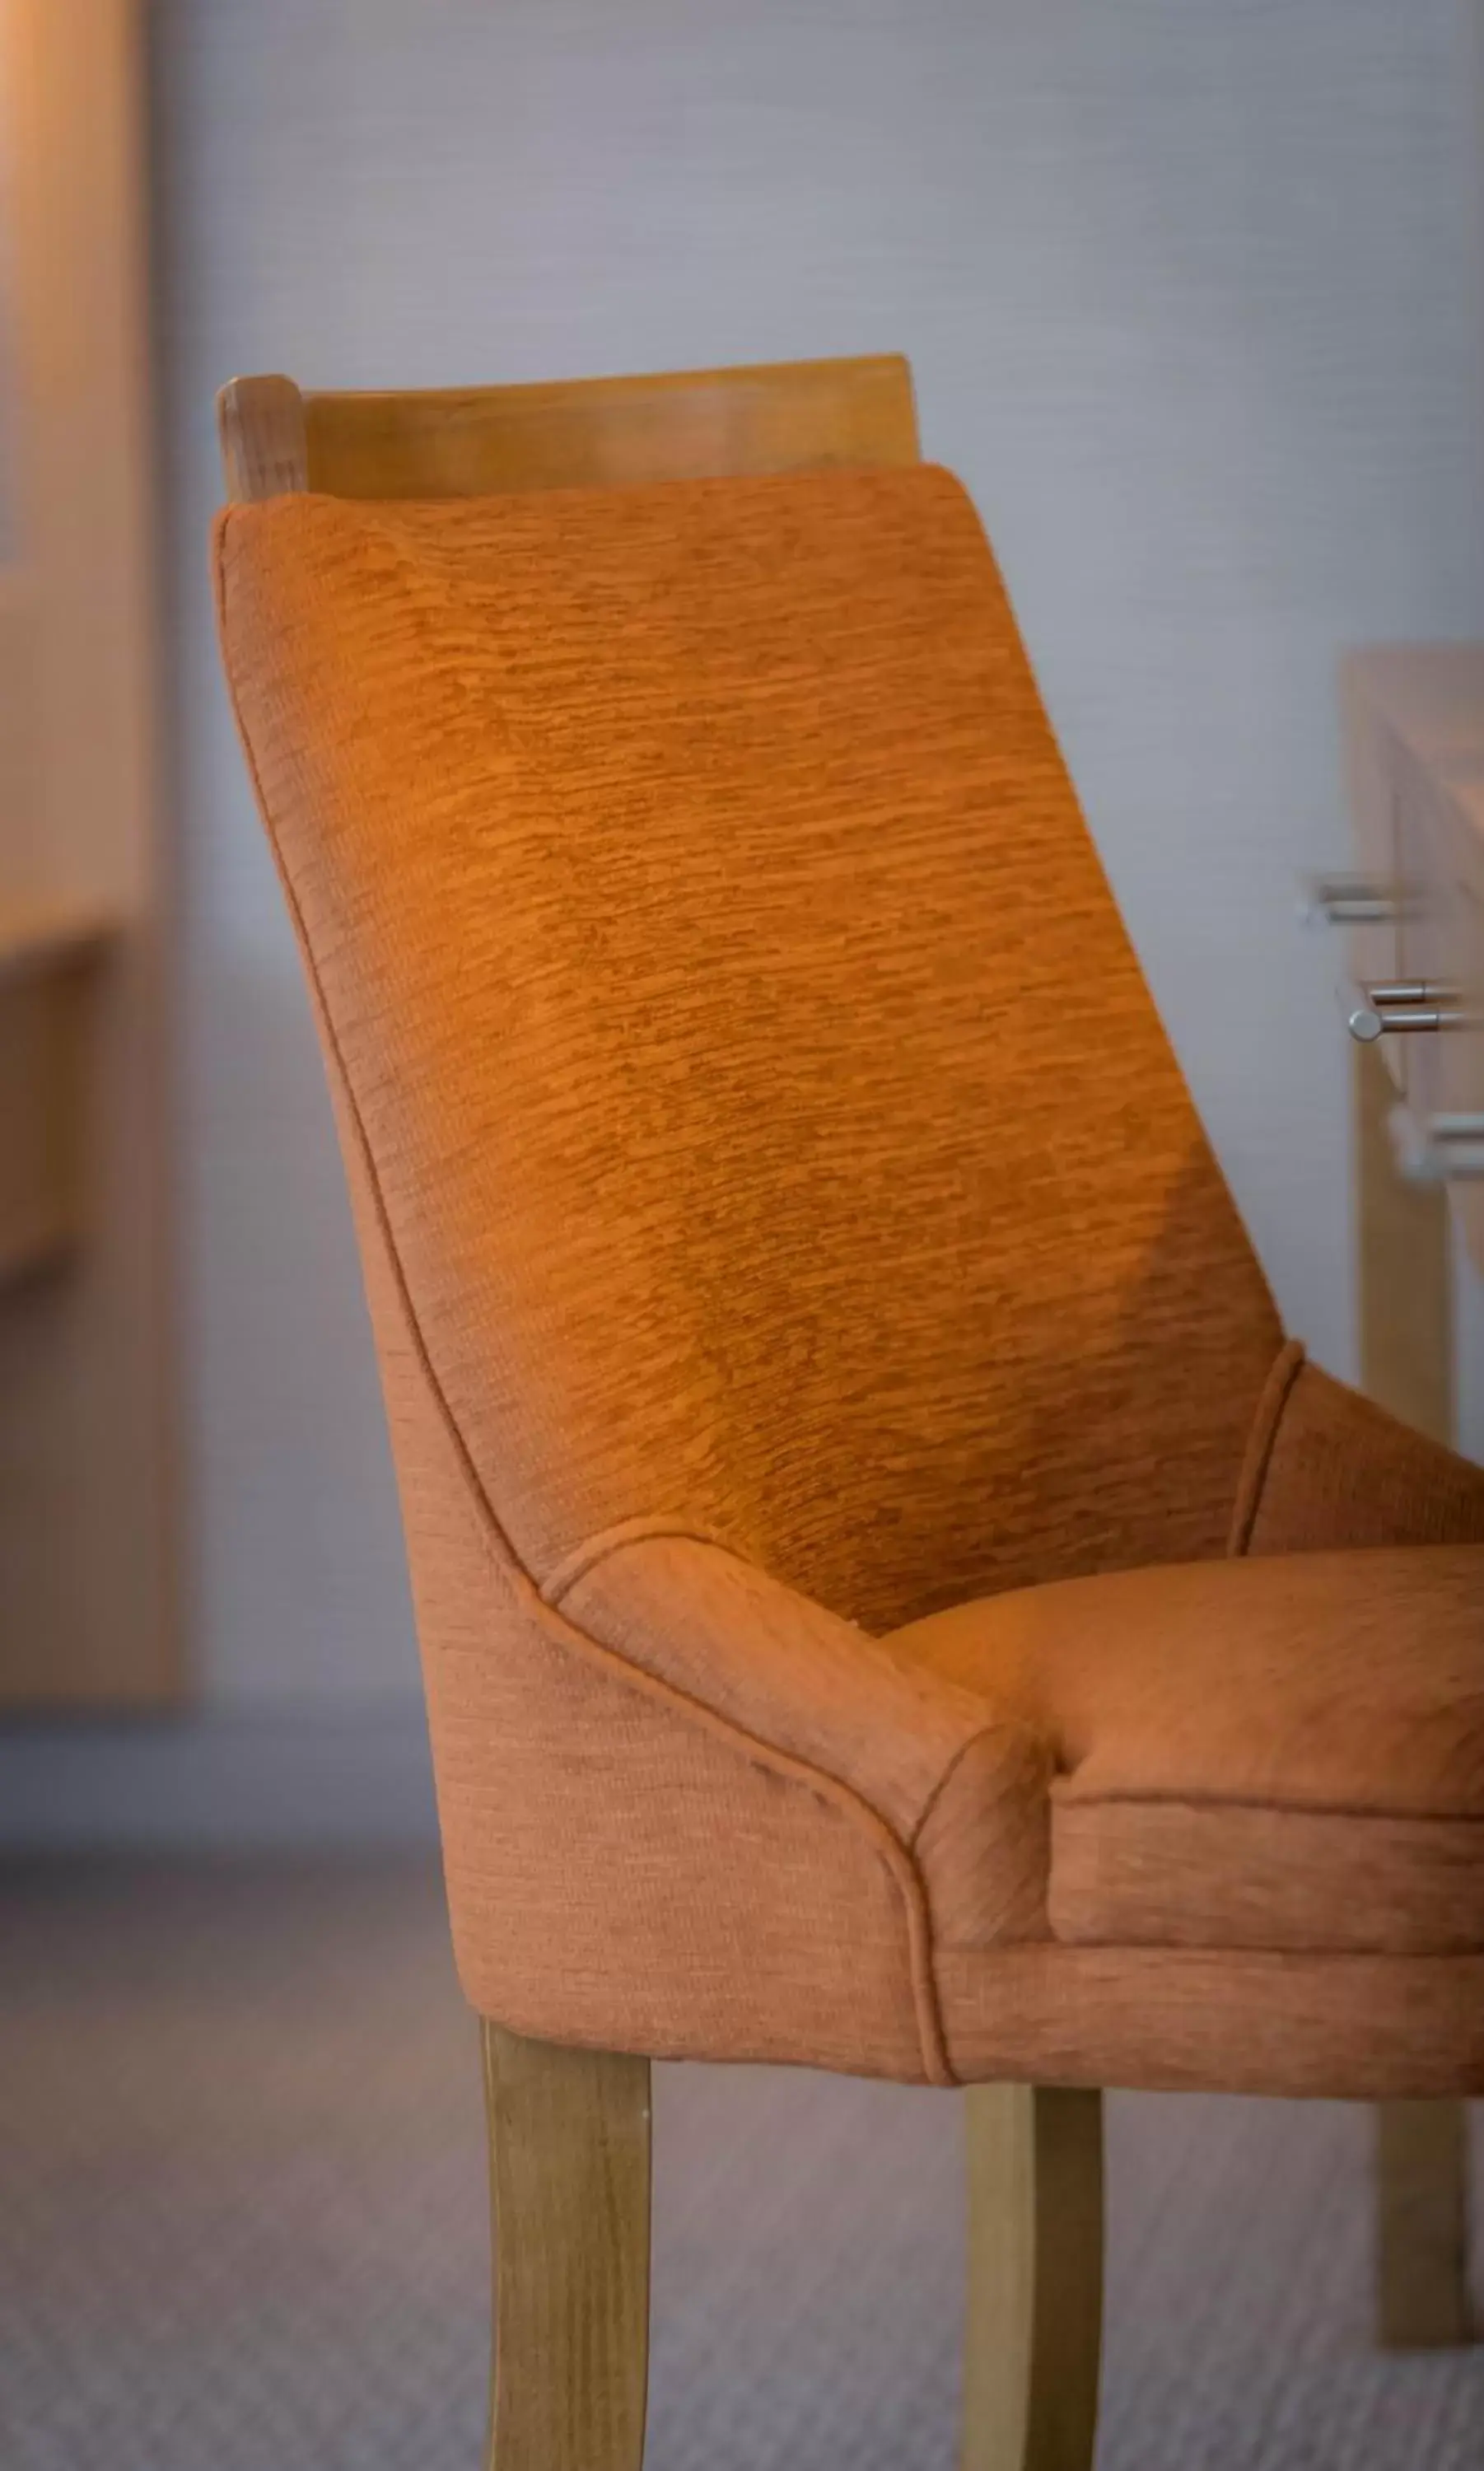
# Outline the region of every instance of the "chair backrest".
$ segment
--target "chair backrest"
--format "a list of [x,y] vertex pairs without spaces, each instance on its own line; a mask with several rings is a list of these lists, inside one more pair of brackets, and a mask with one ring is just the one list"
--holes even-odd
[[909,367],[901,356],[876,356],[579,381],[429,390],[304,391],[286,376],[267,375],[233,379],[218,397],[226,496],[236,502],[306,489],[363,499],[435,499],[512,491],[918,461],[919,447]]
[[[859,467],[743,481],[358,507],[320,497],[226,519],[220,562],[226,659],[375,1211],[452,1421],[523,1565],[542,1583],[598,1529],[667,1517],[710,1532],[874,1629],[983,1589],[1123,1563],[1219,1553],[1255,1404],[1281,1336],[1269,1298],[1162,1031],[1080,817],[981,531],[948,475]],[[252,435],[240,384],[228,422],[239,489],[301,486]],[[884,460],[909,463],[900,378]]]

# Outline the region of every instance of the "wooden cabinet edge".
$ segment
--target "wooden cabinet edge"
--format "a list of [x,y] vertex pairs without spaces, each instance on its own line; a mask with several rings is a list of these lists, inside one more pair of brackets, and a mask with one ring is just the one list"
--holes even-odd
[[86,1238],[88,1089],[94,1076],[87,1045],[95,1030],[90,999],[116,926],[100,910],[56,906],[18,913],[0,909],[0,1298],[37,1273],[61,1267]]

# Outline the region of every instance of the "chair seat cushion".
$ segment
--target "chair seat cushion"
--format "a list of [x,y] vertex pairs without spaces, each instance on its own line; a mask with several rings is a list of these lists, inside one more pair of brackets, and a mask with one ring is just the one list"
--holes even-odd
[[1484,1950],[1484,1549],[1467,1546],[1326,1554],[1145,1570],[1041,1588],[960,1606],[892,1634],[892,1647],[1025,1721],[1049,1744],[1052,1764],[1046,1927],[1064,1944],[1419,1955]]

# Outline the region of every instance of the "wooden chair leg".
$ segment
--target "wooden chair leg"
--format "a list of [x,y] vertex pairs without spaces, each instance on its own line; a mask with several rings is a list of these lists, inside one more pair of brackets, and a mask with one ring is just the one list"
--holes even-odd
[[1101,2095],[1095,2092],[989,2084],[968,2089],[966,2096],[969,2225],[966,2325],[960,2471],[1091,2471],[1095,2452],[1100,2355],[1103,2230]]
[[[1360,1369],[1362,1387],[1394,1414],[1441,1442],[1454,1443],[1454,1310],[1449,1204],[1441,1186],[1407,1182],[1398,1171],[1389,1126],[1397,1093],[1378,1047],[1356,1048],[1354,1063]],[[1378,2106],[1375,2143],[1378,2338],[1388,2348],[1442,2347],[1472,2340],[1468,2271],[1467,2114],[1457,2104],[1396,2102]]]
[[650,2067],[645,2059],[528,2041],[485,2021],[483,2036],[489,2146],[493,2259],[493,2332],[489,2471],[642,2471],[648,2387],[650,2161]]
[[1379,2105],[1376,2113],[1377,2292],[1378,2340],[1385,2348],[1413,2349],[1462,2345],[1473,2341],[1468,2269],[1468,2180],[1467,2116],[1464,2105],[1441,2101],[1394,2101]]

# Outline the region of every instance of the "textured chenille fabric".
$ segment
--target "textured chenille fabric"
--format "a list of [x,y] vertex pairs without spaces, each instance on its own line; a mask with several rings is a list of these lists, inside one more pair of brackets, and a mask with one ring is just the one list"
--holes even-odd
[[1052,1770],[1047,1910],[1049,1936],[1068,1944],[1195,1946],[1381,1955],[1484,1953],[1484,1546],[1337,1553],[1151,1569],[1018,1591],[935,1615],[887,1643],[954,1686],[976,1693],[1048,1747]]
[[[1280,1840],[1233,1823],[1234,1889],[1205,1816],[1169,1850],[1157,1815],[1121,1831],[1077,1802],[1067,1732],[1047,1697],[999,1686],[998,1626],[1047,1581],[1150,1590],[1137,1650],[1105,1660],[1123,1744],[1165,1724],[1162,1674],[1237,1589],[1260,1630],[1240,1669],[1265,1689],[1307,1652],[1275,1556],[1302,1547],[1477,1535],[1484,1479],[1354,1402],[1289,1348],[1158,1020],[1077,809],[982,530],[958,483],[928,467],[410,505],[294,496],[228,511],[215,544],[223,647],[247,755],[305,958],[342,1128],[403,1494],[460,1976],[475,2006],[528,2034],[685,2056],[788,2059],[933,2081],[995,2072],[1345,2091],[1484,2084],[1476,2012],[1474,1857],[1436,1894],[1406,1825],[1473,1826],[1472,1809],[1391,1806],[1372,1742],[1347,1804],[1400,1882],[1379,1937],[1356,1940],[1351,1840],[1328,1868],[1274,1769]],[[1410,1683],[1442,1720],[1454,1664],[1433,1667],[1425,1555],[1404,1591]],[[1316,1620],[1333,1644],[1366,1582],[1363,1554],[1338,1557]],[[1259,1979],[1275,2023],[1259,2056],[1224,2054],[1223,2034]],[[960,1670],[935,1652],[930,1616],[969,1605],[976,1650]],[[1056,1673],[1098,1674],[1096,1604]],[[1364,2052],[1344,2024],[1359,2000],[1392,2004]],[[1148,1565],[1207,1563],[1214,1599]],[[1224,1726],[1213,1714],[1201,1773],[1223,1774]]]
[[1255,1400],[1281,1341],[1275,1311],[1169,1050],[1074,801],[978,518],[954,479],[923,467],[405,506],[295,497],[229,512],[220,549],[228,640],[268,659],[232,663],[263,795],[318,966],[434,1368],[515,1552],[540,1583],[614,1524],[677,1515],[872,1629],[998,1586],[1221,1549]]
[[1302,1348],[1290,1343],[1273,1369],[1254,1424],[1234,1516],[1230,1550],[1239,1554],[1279,1555],[1338,1547],[1484,1541],[1484,1470],[1410,1428],[1350,1388],[1305,1362]]

